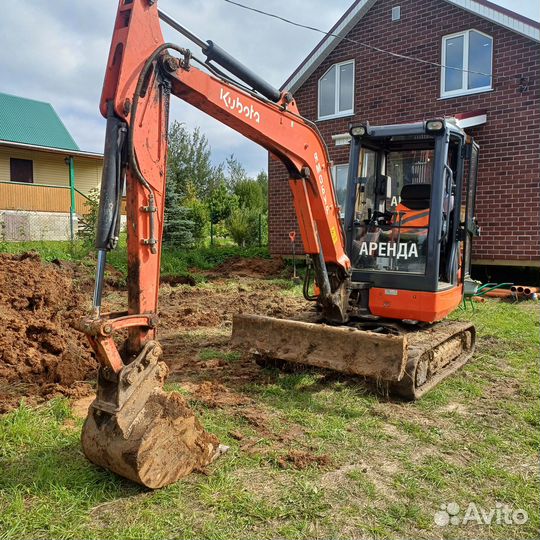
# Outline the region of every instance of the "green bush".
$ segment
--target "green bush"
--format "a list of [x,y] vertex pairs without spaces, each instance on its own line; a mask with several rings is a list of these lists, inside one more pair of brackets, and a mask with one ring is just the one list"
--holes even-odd
[[192,218],[192,212],[190,208],[179,206],[173,212],[169,211],[166,207],[165,214],[163,236],[163,241],[164,245],[180,247],[188,247],[195,244],[194,231],[195,227],[195,223]]
[[238,197],[230,193],[224,181],[221,181],[212,191],[209,198],[206,201],[207,206],[209,211],[210,219],[213,224],[218,224],[229,217],[233,208],[238,206]]
[[260,241],[261,239],[261,245],[267,246],[269,242],[268,225],[268,214],[265,213],[260,215],[260,222],[261,236]]
[[84,246],[90,249],[94,247],[96,235],[99,211],[100,191],[98,188],[94,188],[89,191],[85,204],[86,211],[83,217],[85,226],[80,231],[78,235]]
[[193,238],[193,245],[199,246],[202,245],[209,234],[209,228],[210,218],[207,206],[199,200],[195,198],[193,198],[184,202],[184,206],[189,210],[189,218],[193,224],[191,231]]
[[229,233],[238,246],[243,247],[252,246],[257,244],[259,240],[259,210],[250,208],[234,208],[226,223]]
[[263,213],[268,214],[268,176],[265,171],[261,171],[257,176],[256,180],[260,187],[262,192],[263,198]]
[[238,199],[240,208],[241,207],[257,210],[260,214],[262,212],[265,206],[264,196],[261,184],[255,180],[250,179],[246,179],[238,182],[234,187],[234,192]]

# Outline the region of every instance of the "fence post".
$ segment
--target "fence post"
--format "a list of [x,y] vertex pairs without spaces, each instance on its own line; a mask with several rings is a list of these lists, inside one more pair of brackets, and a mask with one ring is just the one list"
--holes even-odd
[[258,223],[259,227],[258,233],[259,247],[262,247],[262,214],[259,213],[258,219]]
[[69,167],[69,176],[70,198],[70,237],[72,243],[74,240],[74,220],[76,200],[75,197],[75,183],[74,160],[72,155],[67,158],[67,163]]

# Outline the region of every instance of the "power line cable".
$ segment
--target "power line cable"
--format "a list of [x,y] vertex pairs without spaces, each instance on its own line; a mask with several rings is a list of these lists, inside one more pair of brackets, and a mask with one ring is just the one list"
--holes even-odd
[[494,76],[491,74],[473,70],[468,70],[422,59],[415,57],[390,51],[368,44],[355,40],[351,38],[330,32],[325,31],[319,28],[297,22],[276,14],[271,13],[249,6],[245,5],[234,0],[223,0],[228,3],[249,11],[255,12],[259,14],[280,20],[288,24],[320,33],[327,36],[334,37],[356,44],[379,53],[386,54],[400,59],[412,61],[433,66],[444,69],[450,69],[463,72],[485,76],[491,79],[504,79],[509,80],[520,79],[524,79],[524,75],[502,75]]

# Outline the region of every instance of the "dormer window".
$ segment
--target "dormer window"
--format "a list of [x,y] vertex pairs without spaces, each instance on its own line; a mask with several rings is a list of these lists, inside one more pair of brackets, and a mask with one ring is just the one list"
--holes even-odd
[[441,97],[444,98],[482,92],[492,90],[492,70],[493,38],[476,30],[469,30],[443,37],[442,44]]
[[322,120],[354,115],[354,60],[333,64],[319,80],[318,85],[318,119]]

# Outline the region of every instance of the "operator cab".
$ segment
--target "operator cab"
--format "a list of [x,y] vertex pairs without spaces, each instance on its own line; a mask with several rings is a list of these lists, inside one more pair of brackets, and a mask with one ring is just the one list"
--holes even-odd
[[[464,228],[466,215],[474,216],[474,196],[476,184],[477,145],[456,125],[444,118],[410,124],[379,126],[359,125],[349,128],[352,138],[344,217],[347,249],[353,268],[353,283],[363,282],[375,287],[435,292],[455,287],[470,269],[470,238],[472,231]],[[466,160],[469,162],[467,196],[463,197]],[[460,244],[465,240],[465,250]]]

